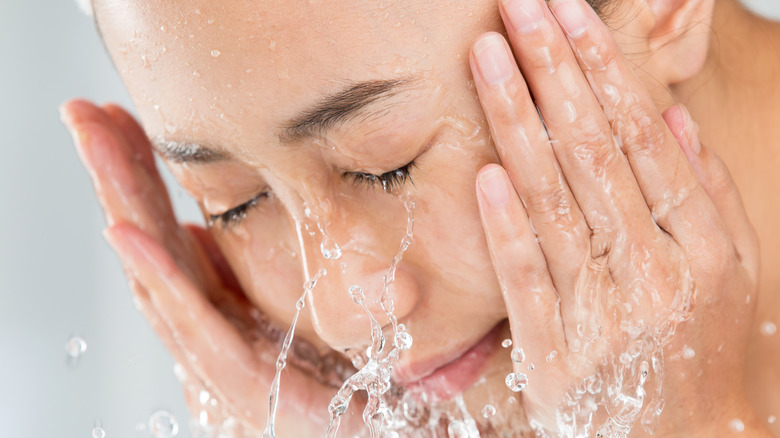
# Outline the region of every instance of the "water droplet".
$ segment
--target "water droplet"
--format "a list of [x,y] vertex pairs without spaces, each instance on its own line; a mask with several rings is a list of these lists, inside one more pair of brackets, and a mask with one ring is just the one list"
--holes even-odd
[[[179,427],[178,423],[173,415],[166,411],[157,411],[150,416],[149,421],[149,432],[156,438],[171,438],[177,436],[179,431]],[[202,394],[207,391],[201,391],[201,399],[203,398]]]
[[216,49],[212,49],[211,52],[210,51],[212,57],[218,57],[222,54],[221,53],[220,51]]
[[336,260],[340,258],[342,254],[342,250],[335,241],[326,236],[322,240],[320,248],[322,254],[325,259]]
[[694,350],[690,347],[686,345],[683,348],[682,353],[682,357],[686,359],[691,359],[696,356],[695,355],[695,350]]
[[521,391],[527,386],[528,380],[527,376],[522,373],[511,373],[507,375],[505,380],[506,386],[511,390],[515,392]]
[[776,417],[773,415],[772,415],[768,417],[767,422],[770,424],[774,424],[776,421]]
[[512,340],[507,338],[508,339],[504,339],[501,344],[503,348],[509,348],[512,344]]
[[95,438],[104,438],[106,437],[106,433],[104,429],[103,428],[98,426],[99,427],[95,427],[92,431],[92,437]]
[[486,419],[490,418],[496,414],[496,408],[492,405],[488,404],[483,407],[482,412],[482,416]]
[[585,379],[585,388],[587,392],[593,395],[599,394],[601,391],[602,383],[601,379],[594,376],[590,376]]
[[552,350],[546,358],[546,361],[549,363],[553,361],[557,355],[558,354],[556,350]]
[[68,356],[74,358],[78,358],[87,351],[87,343],[80,337],[74,336],[67,341],[65,345],[65,350]]
[[208,24],[214,24],[215,20],[213,18],[209,18],[207,21]]
[[449,423],[448,428],[448,436],[451,438],[468,438],[469,436],[468,431],[465,424],[461,420],[456,420]]
[[525,354],[523,349],[521,348],[514,348],[511,353],[511,360],[516,363],[520,364],[520,363],[524,362],[525,358]]
[[361,304],[365,301],[365,296],[362,288],[358,285],[352,285],[349,289],[349,294],[353,302],[357,304]]
[[174,364],[173,368],[173,372],[179,383],[184,383],[187,377],[187,374],[184,368],[181,364],[177,362],[177,363]]
[[528,366],[528,370],[531,371],[535,370],[533,369],[535,368],[533,363],[530,363]]
[[769,321],[763,321],[760,328],[761,334],[762,334],[766,336],[771,336],[775,334],[777,330],[776,326],[773,322]]
[[203,405],[207,404],[210,398],[210,393],[206,390],[201,390],[199,396],[199,401],[201,405]]
[[399,331],[395,334],[394,341],[394,346],[400,350],[408,350],[412,347],[413,340],[412,336],[404,330],[400,330],[400,326]]
[[737,418],[733,419],[729,422],[729,428],[732,432],[736,432],[739,433],[744,431],[744,425],[743,423],[740,419]]

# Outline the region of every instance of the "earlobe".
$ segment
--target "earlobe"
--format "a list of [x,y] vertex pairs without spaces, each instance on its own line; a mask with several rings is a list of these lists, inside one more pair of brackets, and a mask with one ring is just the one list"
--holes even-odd
[[648,31],[647,38],[648,48],[652,53],[660,79],[671,85],[691,78],[701,70],[707,57],[711,30],[712,15],[714,7],[714,0],[647,0],[650,9],[654,15],[655,21],[653,28]]

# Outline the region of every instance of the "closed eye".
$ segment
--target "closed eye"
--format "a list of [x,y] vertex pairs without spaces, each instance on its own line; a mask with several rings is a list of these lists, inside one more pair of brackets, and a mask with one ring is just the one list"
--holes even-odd
[[414,185],[411,176],[411,171],[415,165],[414,160],[409,163],[397,169],[379,175],[362,172],[348,172],[344,176],[351,178],[358,187],[363,186],[374,187],[381,186],[386,193],[391,193],[393,190],[402,186],[408,181]]
[[212,226],[219,222],[222,224],[223,229],[228,227],[237,225],[239,223],[246,217],[248,210],[256,206],[262,199],[270,197],[270,191],[265,190],[250,200],[220,214],[210,215],[208,225]]

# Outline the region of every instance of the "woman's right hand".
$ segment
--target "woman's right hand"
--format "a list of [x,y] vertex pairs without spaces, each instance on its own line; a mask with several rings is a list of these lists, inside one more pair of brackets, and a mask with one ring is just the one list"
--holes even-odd
[[[128,276],[135,302],[182,368],[186,398],[193,415],[206,413],[209,425],[233,417],[256,432],[265,428],[269,402],[269,389],[275,374],[278,344],[258,334],[258,312],[246,298],[208,230],[195,226],[182,226],[175,218],[166,188],[157,170],[151,145],[143,130],[127,112],[115,105],[99,107],[83,100],[74,100],[63,105],[61,112],[63,120],[72,133],[82,160],[90,174],[108,224],[105,236],[118,254]],[[337,389],[317,381],[307,372],[289,362],[283,376],[275,430],[280,436],[315,436],[326,430],[328,419],[328,403]],[[218,401],[200,400],[204,389]]]

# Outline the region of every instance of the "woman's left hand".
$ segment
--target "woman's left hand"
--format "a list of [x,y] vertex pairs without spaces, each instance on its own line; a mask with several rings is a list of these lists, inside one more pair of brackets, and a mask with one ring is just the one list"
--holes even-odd
[[478,200],[493,262],[503,290],[515,347],[524,350],[524,360],[515,353],[515,380],[528,379],[527,387],[518,386],[531,426],[559,436],[625,436],[641,419],[649,430],[662,409],[659,436],[691,433],[719,436],[741,427],[754,433],[764,430],[747,404],[742,389],[743,360],[756,300],[758,261],[757,240],[724,164],[698,141],[695,127],[684,107],[671,107],[662,116],[600,19],[583,0],[552,0],[549,7],[541,0],[503,0],[501,11],[515,53],[498,33],[481,36],[471,52],[472,72],[503,166],[487,165],[478,176]]

